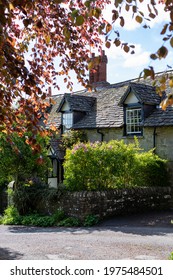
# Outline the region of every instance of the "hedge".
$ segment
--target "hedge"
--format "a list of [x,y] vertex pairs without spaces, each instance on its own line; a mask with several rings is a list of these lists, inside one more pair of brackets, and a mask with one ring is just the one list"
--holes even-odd
[[144,186],[164,186],[168,184],[168,177],[166,167],[166,161],[160,158],[151,151],[145,152],[139,148],[138,144],[125,144],[123,140],[121,141],[113,140],[107,143],[79,143],[74,145],[72,149],[67,149],[64,164],[64,182],[66,189],[74,191],[83,190],[100,190],[104,189],[125,187]]

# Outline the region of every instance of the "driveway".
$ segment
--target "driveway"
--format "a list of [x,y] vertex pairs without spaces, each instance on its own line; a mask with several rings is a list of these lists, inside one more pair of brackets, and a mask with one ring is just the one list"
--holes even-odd
[[12,259],[35,260],[33,259],[42,260],[49,259],[53,260],[68,259],[75,260],[94,259],[92,260],[111,259],[134,259],[138,260],[145,259],[153,259],[167,260],[173,249],[173,225],[170,224],[171,219],[173,219],[173,211],[169,211],[165,212],[155,212],[143,214],[133,215],[126,217],[118,217],[112,218],[103,222],[98,226],[89,228],[41,228],[17,226],[0,226],[0,260]]

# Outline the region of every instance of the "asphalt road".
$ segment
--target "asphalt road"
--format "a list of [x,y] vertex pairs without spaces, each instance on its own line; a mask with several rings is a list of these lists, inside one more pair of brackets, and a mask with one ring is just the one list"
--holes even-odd
[[166,260],[173,251],[173,225],[170,224],[171,219],[173,219],[173,211],[164,212],[133,215],[126,217],[119,217],[106,220],[96,227],[88,228],[40,228],[17,226],[0,226],[0,260],[8,260],[6,259],[41,260],[49,259],[56,260],[82,260],[86,259],[91,260],[112,259],[133,259],[140,260],[155,259]]

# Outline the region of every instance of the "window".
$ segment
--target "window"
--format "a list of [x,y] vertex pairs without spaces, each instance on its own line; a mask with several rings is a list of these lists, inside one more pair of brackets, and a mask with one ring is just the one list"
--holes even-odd
[[63,113],[62,118],[63,131],[61,132],[65,133],[66,132],[72,127],[73,123],[73,113]]
[[127,108],[126,111],[126,133],[127,135],[136,134],[141,134],[141,119],[142,121],[141,114],[141,109],[139,108]]

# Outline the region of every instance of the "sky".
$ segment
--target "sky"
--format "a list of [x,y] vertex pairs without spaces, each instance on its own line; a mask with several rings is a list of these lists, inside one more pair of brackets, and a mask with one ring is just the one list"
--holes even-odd
[[[160,33],[164,25],[165,24],[170,21],[169,18],[169,13],[164,12],[162,3],[156,6],[158,10],[159,16],[155,19],[150,22],[146,21],[147,25],[150,25],[150,29],[141,28],[143,27],[133,19],[132,21],[132,16],[130,12],[123,11],[123,15],[125,20],[125,25],[123,28],[119,25],[119,21],[117,20],[115,26],[114,24],[114,29],[119,31],[121,40],[124,42],[135,45],[135,54],[125,53],[121,48],[117,48],[114,44],[110,49],[104,48],[108,58],[107,71],[107,81],[112,84],[131,79],[139,77],[139,75],[144,68],[148,68],[148,66],[153,66],[155,71],[155,72],[159,72],[169,70],[167,66],[168,65],[173,67],[173,51],[171,47],[169,47],[169,42],[166,42],[165,46],[169,49],[169,54],[165,59],[154,61],[150,59],[150,54],[155,53],[158,49],[163,44],[162,37]],[[70,73],[74,82],[73,92],[83,89],[82,87],[77,81],[74,74]],[[111,17],[113,5],[109,5],[104,12],[104,17],[109,21]],[[64,83],[62,81],[61,85],[61,90],[58,92],[53,90],[53,94],[57,94],[67,92],[69,91],[66,88]],[[145,0],[145,8],[142,2],[139,7],[141,11],[148,15],[147,4],[148,0]]]
[[[125,26],[122,28],[117,25],[115,26],[120,32],[122,40],[131,44],[135,45],[135,54],[125,53],[122,49],[112,46],[106,53],[108,57],[108,81],[111,83],[119,82],[125,80],[138,77],[140,72],[145,68],[149,66],[154,66],[155,72],[165,71],[168,65],[173,66],[173,51],[169,48],[170,51],[167,58],[165,59],[154,61],[150,59],[150,54],[156,52],[159,47],[162,46],[163,42],[160,33],[165,23],[170,21],[168,13],[164,12],[162,4],[158,5],[158,10],[159,16],[154,20],[150,22],[145,22],[150,25],[150,29],[146,29],[141,27],[135,20],[132,20],[130,14],[126,13],[124,17],[126,22]],[[111,11],[107,10],[107,15],[108,17]],[[141,5],[141,10],[144,11],[143,5]],[[169,47],[169,42],[164,46]],[[147,0],[144,1],[147,2]]]

